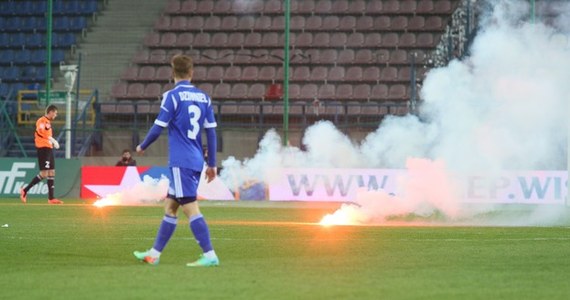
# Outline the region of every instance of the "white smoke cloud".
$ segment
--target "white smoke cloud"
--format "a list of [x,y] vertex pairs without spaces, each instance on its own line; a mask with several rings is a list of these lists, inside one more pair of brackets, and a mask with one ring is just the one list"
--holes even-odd
[[143,176],[143,180],[126,189],[116,193],[108,195],[101,199],[97,200],[94,204],[96,206],[109,206],[122,205],[126,206],[147,205],[159,203],[161,201],[166,197],[169,185],[169,179],[163,175],[159,178],[154,178],[148,175]]
[[[306,153],[294,147],[283,146],[280,137],[273,131],[269,131],[261,142],[258,152],[254,157],[243,162],[230,158],[223,163],[222,179],[231,187],[251,179],[260,180],[270,183],[272,170],[289,167],[315,168],[320,167],[349,168],[405,168],[413,157],[436,161],[434,170],[445,169],[448,175],[437,173],[442,183],[439,193],[428,197],[414,193],[414,183],[409,183],[404,201],[392,210],[382,205],[386,213],[374,214],[379,211],[375,205],[362,204],[349,210],[364,213],[359,219],[369,220],[383,218],[390,214],[412,213],[431,212],[441,212],[456,219],[462,218],[457,202],[456,188],[449,179],[461,174],[477,173],[492,176],[503,170],[560,170],[566,168],[566,144],[570,89],[570,21],[570,4],[559,7],[554,22],[556,29],[539,22],[532,24],[528,22],[528,4],[523,1],[502,0],[497,2],[488,16],[484,18],[478,34],[473,43],[470,57],[461,61],[454,60],[444,67],[431,70],[427,75],[421,91],[423,102],[419,118],[412,116],[386,118],[375,132],[371,133],[359,145],[353,142],[329,122],[320,122],[307,129],[303,142],[307,147]],[[524,224],[543,224],[540,218],[553,220],[551,213],[537,213]],[[386,199],[392,196],[375,194],[375,199]],[[367,203],[378,203],[384,200],[371,201],[361,200]]]

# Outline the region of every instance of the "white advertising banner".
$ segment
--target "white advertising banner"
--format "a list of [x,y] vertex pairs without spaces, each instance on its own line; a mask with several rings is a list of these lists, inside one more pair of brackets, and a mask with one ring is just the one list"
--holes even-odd
[[[411,180],[407,170],[383,169],[283,169],[269,186],[269,201],[302,201],[355,202],[357,190],[362,188],[372,190],[382,189],[391,194],[396,195],[405,193],[403,182]],[[566,204],[567,187],[566,189],[567,171],[522,171],[520,172],[504,172],[492,178],[476,175],[470,175],[459,178],[451,178],[450,182],[454,182],[455,188],[459,193],[458,200],[467,203],[497,203],[540,204]],[[413,180],[430,180],[429,171],[418,176],[414,175]],[[429,188],[437,189],[443,187],[433,186]]]

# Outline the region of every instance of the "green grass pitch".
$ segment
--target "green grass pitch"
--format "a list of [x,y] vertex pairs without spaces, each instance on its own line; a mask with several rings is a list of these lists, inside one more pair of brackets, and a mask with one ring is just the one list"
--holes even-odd
[[164,210],[160,206],[140,207],[107,207],[102,209],[80,204],[53,206],[31,203],[23,206],[14,199],[0,199],[0,225],[9,224],[0,228],[0,299],[180,299],[184,296],[188,299],[568,299],[570,295],[570,230],[567,226],[549,227],[431,227],[409,226],[367,226],[323,227],[315,224],[324,214],[334,212],[332,208],[300,205],[270,205],[263,203],[209,203],[202,205],[202,211],[209,223],[214,246],[221,260],[220,267],[196,269],[185,268],[185,263],[196,259],[200,252],[181,213],[177,229],[158,266],[149,266],[135,260],[131,251],[150,248]]

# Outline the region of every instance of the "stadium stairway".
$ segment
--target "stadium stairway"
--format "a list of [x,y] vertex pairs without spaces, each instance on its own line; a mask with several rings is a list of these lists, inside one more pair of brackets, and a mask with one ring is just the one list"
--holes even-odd
[[[142,1],[138,0],[122,0],[120,1],[107,1],[104,9],[100,11],[95,24],[87,34],[85,39],[77,49],[77,53],[82,53],[82,64],[80,83],[82,89],[98,89],[100,98],[107,99],[111,87],[120,74],[128,64],[133,56],[140,47],[144,37],[152,28],[155,21],[161,13],[166,4],[165,0]],[[55,84],[55,89],[65,89],[63,80]]]

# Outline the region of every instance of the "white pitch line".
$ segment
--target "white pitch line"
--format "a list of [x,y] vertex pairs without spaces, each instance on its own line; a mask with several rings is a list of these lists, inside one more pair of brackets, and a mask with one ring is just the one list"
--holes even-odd
[[[386,239],[389,240],[407,242],[470,242],[493,241],[566,241],[570,240],[570,237],[537,237],[535,238],[509,238],[487,239],[466,239],[449,238],[439,239],[410,239],[406,238],[398,239]],[[354,240],[349,238],[341,239],[331,239],[297,238],[277,238],[273,239],[263,238],[220,238],[212,237],[211,240],[232,241],[259,241],[292,240],[297,241],[301,240],[312,241],[341,241]],[[57,240],[68,239],[64,237],[27,237],[7,236],[3,236],[2,239],[21,240]],[[96,240],[154,240],[154,237],[130,237],[128,238],[101,238]],[[192,237],[178,237],[175,239],[186,240],[196,240]],[[80,240],[93,240],[93,239],[85,237],[75,238],[73,239]],[[358,238],[358,240],[372,240],[377,241],[381,239],[373,238],[366,239]]]

